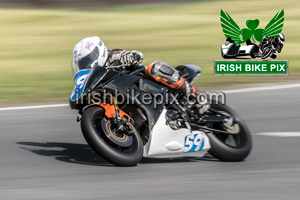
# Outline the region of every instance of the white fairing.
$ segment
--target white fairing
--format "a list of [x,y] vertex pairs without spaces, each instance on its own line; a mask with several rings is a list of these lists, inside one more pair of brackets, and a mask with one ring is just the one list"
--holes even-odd
[[249,45],[245,46],[241,46],[239,49],[239,54],[243,55],[244,54],[248,54],[246,55],[250,54],[251,50],[253,49],[254,45]]
[[223,55],[227,55],[227,53],[231,46],[235,45],[231,43],[228,44],[225,44],[221,45],[221,48]]
[[199,157],[203,157],[206,152],[210,149],[210,144],[209,139],[203,132],[199,131],[194,131],[191,133],[188,129],[184,128],[176,130],[171,129],[166,123],[165,114],[166,116],[166,110],[164,109],[161,114],[150,135],[148,143],[144,147],[144,157],[168,158],[173,157],[195,156]]

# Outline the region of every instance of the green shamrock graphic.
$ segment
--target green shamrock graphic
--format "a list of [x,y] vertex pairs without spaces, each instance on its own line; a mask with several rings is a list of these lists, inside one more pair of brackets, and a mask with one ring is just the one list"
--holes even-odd
[[251,38],[255,43],[255,39],[260,42],[262,41],[264,34],[265,34],[264,29],[256,29],[259,25],[259,20],[257,19],[254,20],[247,20],[246,25],[248,28],[249,29],[245,28],[240,31],[241,35],[242,35],[243,41],[246,41],[250,39]]
[[258,19],[252,20],[247,20],[245,25],[249,28],[243,28],[241,31],[239,27],[235,22],[229,15],[229,14],[221,10],[221,17],[220,17],[222,29],[224,34],[226,38],[230,38],[238,45],[250,40],[255,43],[256,41],[260,42],[262,41],[264,36],[267,37],[275,36],[277,37],[279,33],[281,33],[283,27],[284,17],[284,10],[281,10],[283,11],[277,13],[267,25],[264,29],[257,29],[260,23]]

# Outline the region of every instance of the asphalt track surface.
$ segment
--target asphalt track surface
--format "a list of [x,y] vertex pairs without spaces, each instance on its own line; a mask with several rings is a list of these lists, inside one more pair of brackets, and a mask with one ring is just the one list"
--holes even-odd
[[39,199],[80,199],[178,199],[281,199],[299,199],[300,193],[300,137],[282,137],[266,136],[256,134],[263,132],[282,132],[283,136],[287,132],[300,132],[300,87],[287,89],[267,90],[227,94],[227,103],[237,111],[246,121],[253,135],[254,144],[252,153],[244,162],[230,163],[221,162],[210,157],[195,159],[144,159],[137,167],[116,167],[106,162],[95,154],[86,143],[81,133],[79,125],[76,121],[77,113],[66,107],[0,111],[0,199]]

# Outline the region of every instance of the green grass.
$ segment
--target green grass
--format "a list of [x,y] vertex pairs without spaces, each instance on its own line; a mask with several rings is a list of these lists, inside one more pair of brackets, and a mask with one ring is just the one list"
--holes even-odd
[[[0,105],[54,102],[67,101],[73,86],[73,79],[70,65],[72,56],[72,48],[79,40],[87,36],[99,35],[109,48],[121,48],[129,50],[138,50],[143,52],[145,56],[145,65],[155,60],[162,60],[173,66],[185,63],[197,64],[203,68],[203,73],[195,85],[200,89],[213,88],[217,89],[236,85],[243,86],[249,83],[277,82],[298,80],[300,76],[299,38],[300,16],[300,2],[292,0],[281,1],[275,0],[271,4],[266,1],[229,1],[194,3],[148,6],[126,6],[101,9],[95,8],[88,10],[54,9],[0,9],[0,90],[1,94]],[[222,58],[220,54],[220,46],[225,40],[219,21],[220,9],[227,11],[240,27],[244,29],[246,20],[258,18],[261,23],[259,27],[263,28],[279,10],[285,9],[285,21],[283,32],[288,36],[283,52],[277,58],[289,60],[290,76],[213,76],[213,60]]]

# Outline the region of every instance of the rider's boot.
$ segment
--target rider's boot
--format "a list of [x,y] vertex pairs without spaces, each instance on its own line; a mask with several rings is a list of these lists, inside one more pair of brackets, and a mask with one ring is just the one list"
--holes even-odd
[[207,96],[202,95],[201,92],[194,87],[192,85],[192,95],[195,96],[196,100],[196,101],[195,105],[197,109],[199,114],[202,115],[208,110],[209,110],[210,106],[211,106],[209,100],[205,97]]
[[188,82],[184,80],[184,82],[181,87],[179,87],[177,91],[178,91],[183,94],[185,94],[188,99],[191,100],[188,102],[194,104],[190,106],[195,106],[197,109],[199,114],[201,115],[205,113],[210,107],[210,105],[209,100],[205,98],[205,97],[199,90],[192,86]]

